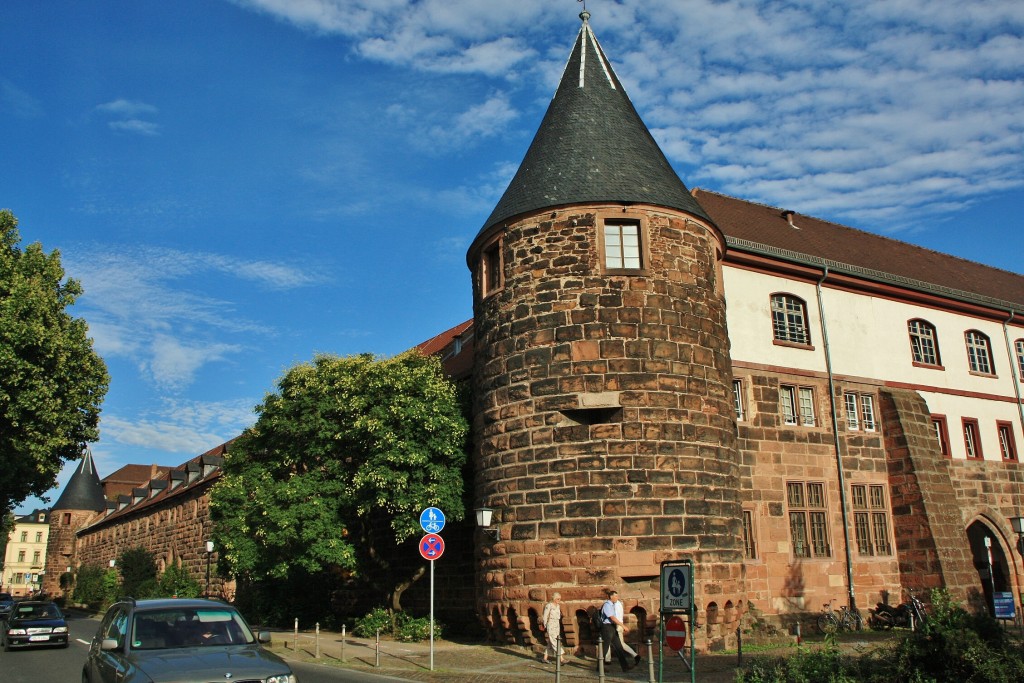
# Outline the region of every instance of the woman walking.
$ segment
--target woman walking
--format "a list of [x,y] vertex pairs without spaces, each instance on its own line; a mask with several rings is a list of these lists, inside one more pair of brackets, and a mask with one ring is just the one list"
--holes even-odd
[[565,664],[564,651],[560,644],[561,624],[561,610],[560,605],[561,597],[560,593],[554,592],[549,602],[545,604],[539,626],[540,630],[546,633],[546,646],[543,658],[544,663],[549,663],[549,651],[559,658],[561,664]]

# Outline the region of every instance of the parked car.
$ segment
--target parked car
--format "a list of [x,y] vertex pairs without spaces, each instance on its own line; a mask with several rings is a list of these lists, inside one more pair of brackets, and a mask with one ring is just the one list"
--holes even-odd
[[231,680],[266,683],[296,683],[296,678],[287,664],[278,656],[264,649],[260,644],[270,642],[270,632],[254,633],[239,612],[231,605],[210,600],[182,599],[126,600],[113,605],[106,613],[90,646],[82,677],[83,683],[158,683],[189,680],[200,681]]
[[0,592],[0,620],[6,619],[8,614],[9,614],[15,603],[14,599],[10,593]]
[[63,647],[68,647],[68,628],[63,614],[57,605],[50,602],[40,601],[22,601],[15,604],[8,615],[0,633],[5,651],[20,647],[56,645]]

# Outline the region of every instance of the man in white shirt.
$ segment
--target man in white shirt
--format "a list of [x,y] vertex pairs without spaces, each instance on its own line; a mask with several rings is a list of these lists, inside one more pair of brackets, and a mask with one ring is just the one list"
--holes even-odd
[[622,626],[622,608],[617,591],[611,590],[608,594],[608,599],[601,608],[602,621],[601,636],[603,641],[611,647],[606,654],[608,662],[613,654],[617,657],[624,672],[634,667],[639,662],[639,657],[634,654],[634,661],[630,662],[624,649],[619,630]]
[[[624,641],[624,634],[626,630],[624,623],[624,610],[623,603],[616,596],[616,600],[612,601],[615,614],[616,637],[617,637],[623,650],[627,656],[633,658],[634,665],[639,665],[642,658]],[[605,661],[611,663],[611,643],[605,653]]]

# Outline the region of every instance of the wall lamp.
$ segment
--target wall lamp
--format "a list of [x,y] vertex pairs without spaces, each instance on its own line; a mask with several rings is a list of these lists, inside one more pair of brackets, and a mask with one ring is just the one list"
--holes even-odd
[[1018,551],[1024,556],[1024,517],[1017,517],[1011,517],[1009,521],[1013,530],[1018,535],[1017,546]]
[[480,507],[475,510],[477,525],[481,530],[495,541],[500,540],[500,531],[498,526],[492,526],[492,518],[494,510],[487,507]]

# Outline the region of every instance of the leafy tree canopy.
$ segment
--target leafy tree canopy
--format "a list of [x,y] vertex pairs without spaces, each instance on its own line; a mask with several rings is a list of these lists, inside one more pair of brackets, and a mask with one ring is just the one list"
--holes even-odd
[[224,464],[222,477],[211,493],[211,506],[222,568],[249,581],[341,570],[362,577],[390,596],[396,608],[400,591],[422,571],[422,563],[416,562],[414,537],[420,536],[419,513],[427,506],[439,506],[453,521],[464,518],[462,468],[466,461],[465,440],[469,428],[460,408],[455,386],[445,378],[438,359],[411,351],[392,358],[317,356],[312,363],[294,367],[278,382],[278,390],[257,407],[259,419],[230,446]]
[[9,510],[31,495],[41,496],[53,486],[65,461],[80,457],[86,443],[97,440],[100,405],[106,393],[109,380],[105,364],[95,352],[84,320],[70,316],[66,310],[82,292],[79,282],[65,276],[58,251],[46,254],[39,243],[30,244],[23,250],[19,248],[20,237],[15,216],[8,210],[0,210],[0,455],[4,463],[0,470],[0,512]]

